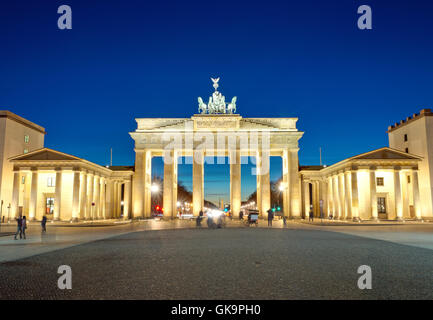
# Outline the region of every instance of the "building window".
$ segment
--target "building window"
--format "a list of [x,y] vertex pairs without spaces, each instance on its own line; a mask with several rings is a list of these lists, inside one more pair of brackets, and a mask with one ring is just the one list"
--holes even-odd
[[377,200],[377,205],[378,213],[386,213],[386,201],[385,197],[378,197]]
[[21,178],[21,183],[24,184],[25,184],[25,178],[24,174]]
[[410,184],[411,182],[411,176],[407,176],[407,183]]
[[376,180],[376,185],[379,186],[384,186],[384,178],[382,177],[377,177]]
[[49,215],[53,214],[54,208],[54,198],[50,197],[47,197],[46,200],[46,214]]
[[47,180],[47,186],[50,187],[55,187],[55,177],[48,177]]
[[26,154],[30,151],[26,148],[27,149],[24,149],[23,153]]
[[404,134],[404,142],[407,142],[408,141],[408,137],[407,134]]
[[405,152],[408,153],[409,153],[409,149],[407,148],[405,148]]
[[29,136],[27,135],[24,136],[24,141],[25,143],[29,143]]

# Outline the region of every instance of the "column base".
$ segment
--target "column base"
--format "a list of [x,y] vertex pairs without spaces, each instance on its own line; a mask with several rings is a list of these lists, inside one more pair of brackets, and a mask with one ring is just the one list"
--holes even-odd
[[377,217],[373,217],[372,216],[371,221],[376,222],[380,222],[380,219]]
[[79,219],[77,218],[73,218],[70,220],[72,224],[73,223],[79,222]]
[[353,217],[352,220],[354,222],[361,222],[361,219],[358,217]]
[[405,221],[404,218],[400,217],[398,217],[397,216],[396,221],[403,222]]

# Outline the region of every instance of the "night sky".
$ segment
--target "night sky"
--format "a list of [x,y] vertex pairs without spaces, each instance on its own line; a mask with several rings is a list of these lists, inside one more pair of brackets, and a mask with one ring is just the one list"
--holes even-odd
[[[219,90],[228,98],[238,96],[238,112],[244,117],[299,117],[298,128],[305,133],[300,142],[300,163],[305,164],[319,164],[319,146],[323,149],[323,163],[331,164],[350,156],[387,145],[387,126],[433,104],[433,1],[397,0],[260,1],[147,1],[115,0],[69,1],[2,0],[0,6],[0,109],[7,109],[47,128],[45,146],[104,165],[109,163],[109,149],[113,148],[113,165],[132,165],[134,161],[133,141],[128,133],[136,129],[135,117],[189,117],[197,112],[197,96],[208,97],[213,90],[210,77],[221,77]],[[213,199],[228,198],[228,166],[206,167],[206,193]],[[373,30],[358,30],[357,25],[357,8],[364,4],[371,5],[373,13]],[[57,25],[57,7],[63,4],[72,6],[72,30],[58,30]],[[243,197],[255,190],[255,177],[242,176]],[[180,181],[191,187],[190,166],[179,168]],[[281,161],[273,158],[271,166],[271,179],[277,179],[281,172]],[[155,175],[161,169],[155,160]]]

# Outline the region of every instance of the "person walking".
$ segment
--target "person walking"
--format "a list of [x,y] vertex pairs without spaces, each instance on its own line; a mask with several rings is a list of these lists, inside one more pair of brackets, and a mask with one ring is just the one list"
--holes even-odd
[[46,225],[47,219],[45,215],[44,215],[41,222],[42,232],[45,233],[46,231]]
[[17,219],[16,217],[17,225],[17,233],[16,231],[14,239],[17,240],[17,236],[18,234],[20,235],[20,239],[22,239],[22,219],[20,215]]
[[27,228],[27,225],[26,216],[23,216],[22,223],[22,234],[24,239],[26,239],[26,235],[25,232]]
[[267,211],[268,215],[268,226],[271,226],[272,227],[273,214],[272,209],[270,209]]
[[313,208],[311,204],[309,214],[309,221],[312,221],[313,223],[314,219]]
[[243,220],[243,215],[244,215],[243,211],[240,211],[239,216],[239,220],[243,221],[241,220]]
[[199,215],[196,219],[196,225],[197,227],[201,227],[201,222],[203,218],[203,212],[204,211],[200,210]]

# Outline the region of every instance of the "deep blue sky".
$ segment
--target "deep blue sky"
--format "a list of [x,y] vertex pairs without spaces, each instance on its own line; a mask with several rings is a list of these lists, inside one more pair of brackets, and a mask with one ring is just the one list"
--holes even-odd
[[[197,111],[197,96],[207,97],[212,91],[210,76],[221,76],[220,89],[226,97],[238,96],[238,112],[245,117],[299,117],[298,128],[306,133],[300,142],[300,164],[317,164],[319,160],[319,147],[323,147],[323,156],[325,164],[332,164],[349,156],[387,145],[387,126],[433,104],[433,61],[432,57],[433,21],[433,1],[350,0],[254,1],[133,1],[129,0],[55,1],[0,1],[0,108],[10,110],[47,128],[46,146],[105,165],[109,160],[109,148],[113,148],[115,165],[134,164],[133,142],[128,133],[136,128],[135,117],[188,117]],[[357,7],[368,3],[373,9],[373,30],[363,31],[357,29]],[[73,30],[57,29],[57,7],[63,4],[71,5],[73,13]]]

